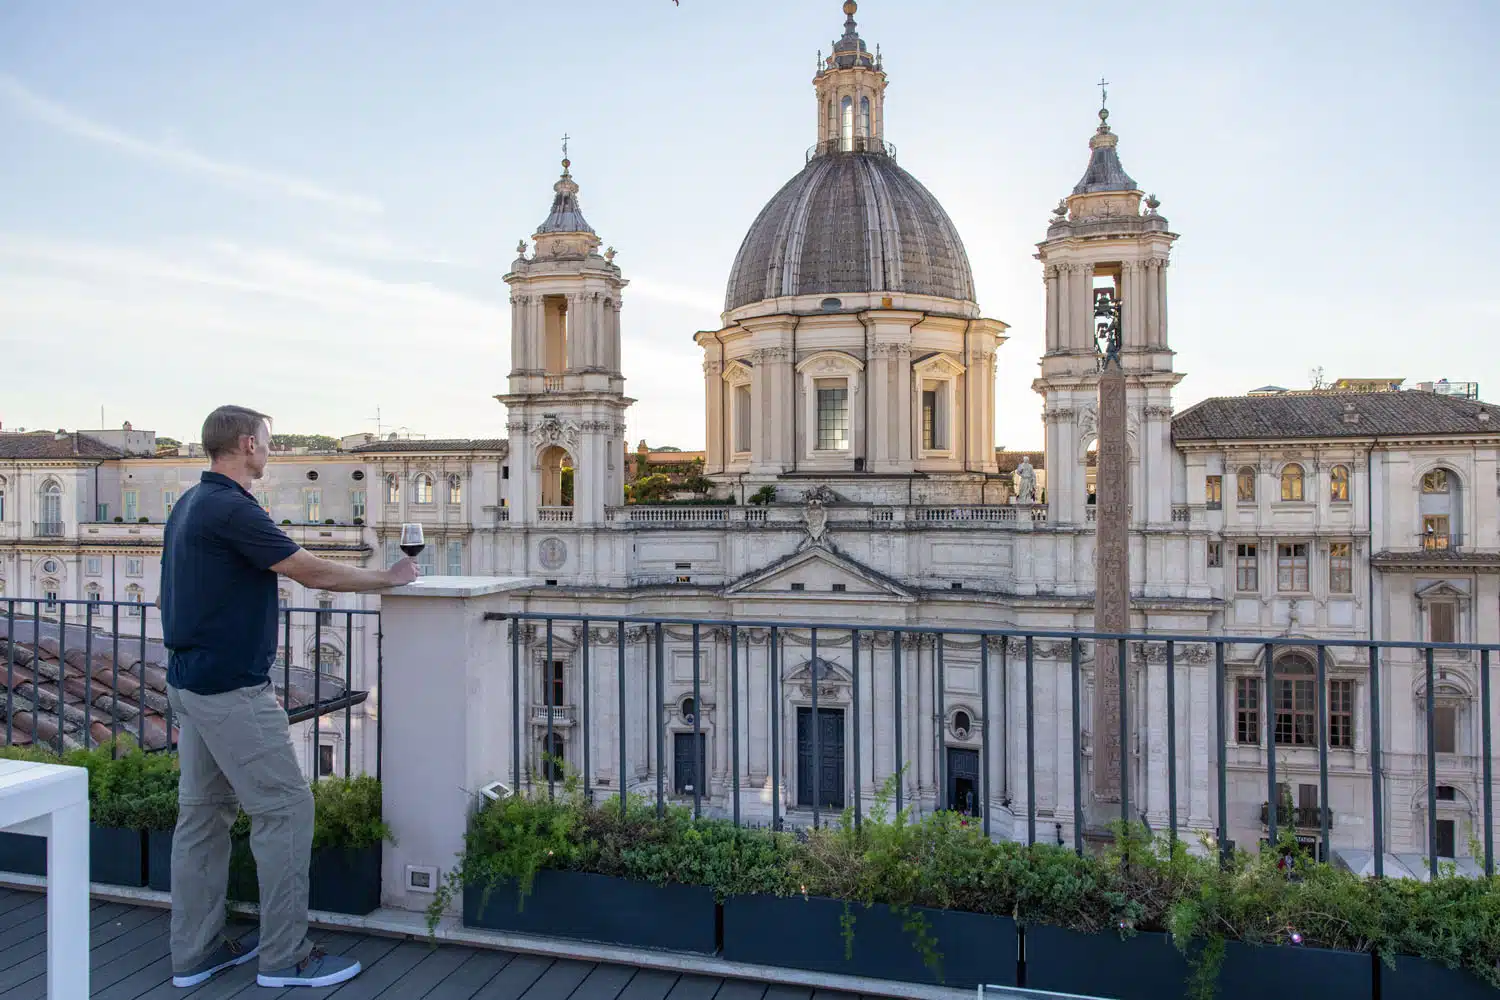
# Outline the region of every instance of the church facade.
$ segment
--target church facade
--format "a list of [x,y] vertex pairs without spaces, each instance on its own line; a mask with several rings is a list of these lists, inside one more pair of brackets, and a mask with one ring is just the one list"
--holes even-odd
[[[1176,233],[1124,168],[1103,110],[1083,177],[1059,204],[1036,249],[1046,289],[1046,349],[1035,384],[1046,429],[1046,502],[1027,475],[1000,475],[995,464],[994,377],[1008,326],[982,312],[957,226],[886,143],[885,66],[860,37],[849,2],[843,32],[813,78],[816,132],[806,163],[754,220],[729,275],[720,329],[698,332],[705,383],[706,473],[725,505],[625,505],[620,306],[626,280],[583,217],[567,160],[550,215],[508,274],[513,306],[508,529],[495,535],[494,572],[544,580],[525,600],[528,611],[589,619],[522,630],[528,747],[582,766],[581,701],[590,703],[591,785],[700,797],[725,812],[737,785],[741,816],[807,821],[811,812],[868,802],[898,770],[905,803],[986,811],[1000,836],[1025,836],[1028,819],[1066,840],[1084,812],[1074,797],[1073,762],[1092,768],[1092,657],[1084,643],[1076,728],[1069,642],[1036,640],[1027,683],[1020,646],[944,629],[1088,630],[1092,624],[1095,550],[1087,455],[1098,437],[1095,296],[1104,289],[1125,303],[1121,344],[1128,410],[1131,631],[1178,635],[1496,641],[1500,559],[1495,481],[1500,434],[1482,404],[1415,392],[1210,400],[1174,414],[1167,276]],[[1370,845],[1368,654],[1356,648],[1327,654],[1327,731],[1310,731],[1313,651],[1278,645],[1269,675],[1261,642],[1228,647],[1223,715],[1217,704],[1212,646],[1187,643],[1173,657],[1178,825],[1207,832],[1217,824],[1217,768],[1229,769],[1231,835],[1243,845],[1265,836],[1266,753],[1274,749],[1300,834],[1320,804],[1333,810],[1333,847]],[[1387,849],[1426,850],[1425,687],[1416,651],[1390,651],[1383,662]],[[1477,661],[1446,651],[1438,742],[1442,849],[1463,854],[1478,825]],[[1159,644],[1132,652],[1127,706],[1133,811],[1160,830],[1168,823],[1166,664]],[[622,644],[613,620],[633,616],[719,623],[626,627]],[[1329,800],[1318,801],[1317,738],[1330,747]],[[572,469],[572,501],[560,504],[564,469]],[[626,695],[614,693],[623,649]],[[582,693],[584,645],[593,676]]]

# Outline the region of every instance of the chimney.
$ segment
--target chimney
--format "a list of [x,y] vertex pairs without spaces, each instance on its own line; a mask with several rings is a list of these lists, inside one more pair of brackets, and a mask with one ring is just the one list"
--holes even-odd
[[1355,424],[1359,423],[1361,418],[1353,402],[1345,402],[1343,406],[1342,421],[1347,424]]

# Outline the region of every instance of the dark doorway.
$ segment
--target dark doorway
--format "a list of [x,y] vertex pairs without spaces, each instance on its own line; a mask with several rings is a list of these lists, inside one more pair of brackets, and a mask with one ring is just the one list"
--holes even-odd
[[[844,713],[842,709],[829,709],[819,708],[818,713],[818,751],[817,776],[819,807],[843,809],[845,793]],[[797,716],[798,760],[797,769],[797,801],[799,806],[813,807],[814,768],[812,720],[812,709],[798,707]]]
[[979,758],[977,750],[951,747],[947,749],[948,789],[948,799],[947,806],[950,810],[977,817],[981,815],[979,769]]
[[693,733],[674,733],[674,793],[678,795],[692,795],[696,786],[700,795],[706,795],[706,735],[701,732],[697,734],[698,752],[696,762],[693,753]]

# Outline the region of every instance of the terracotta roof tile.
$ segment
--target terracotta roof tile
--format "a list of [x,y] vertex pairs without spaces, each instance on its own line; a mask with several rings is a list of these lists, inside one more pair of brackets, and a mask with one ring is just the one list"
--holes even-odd
[[495,452],[508,453],[508,439],[452,439],[380,441],[348,449],[352,454],[395,453],[480,452]]
[[1500,406],[1417,390],[1393,392],[1307,393],[1259,396],[1209,398],[1177,414],[1172,421],[1173,438],[1178,441],[1234,440],[1500,434]]
[[0,458],[9,459],[116,459],[125,457],[125,453],[92,437],[75,432],[48,432],[9,433],[0,434]]

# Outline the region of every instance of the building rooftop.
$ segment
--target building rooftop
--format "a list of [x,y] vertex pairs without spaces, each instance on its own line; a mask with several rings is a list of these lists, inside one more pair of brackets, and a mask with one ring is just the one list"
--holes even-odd
[[492,439],[447,439],[425,440],[404,439],[379,441],[350,448],[348,453],[355,454],[396,453],[406,454],[473,452],[497,452],[508,455],[509,445],[507,438]]
[[0,433],[0,459],[116,459],[126,457],[125,452],[82,433],[59,431]]
[[1172,419],[1174,441],[1324,438],[1365,438],[1375,436],[1402,436],[1500,434],[1500,406],[1435,393],[1414,390],[1398,392],[1332,392],[1209,398],[1181,412]]

